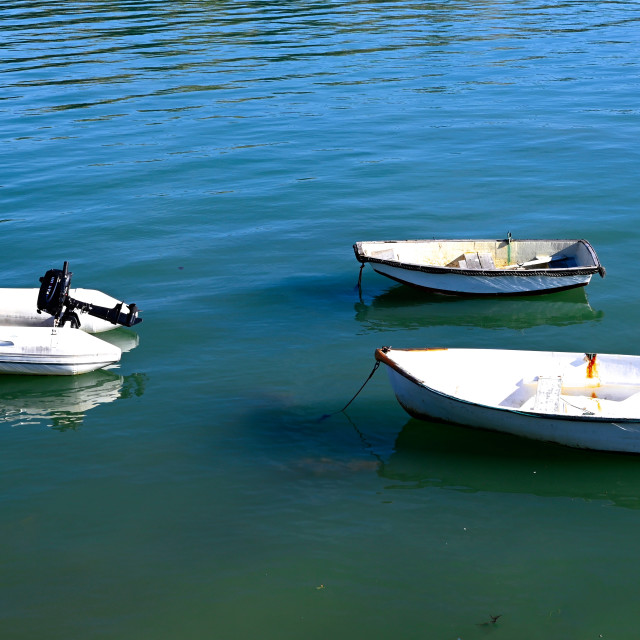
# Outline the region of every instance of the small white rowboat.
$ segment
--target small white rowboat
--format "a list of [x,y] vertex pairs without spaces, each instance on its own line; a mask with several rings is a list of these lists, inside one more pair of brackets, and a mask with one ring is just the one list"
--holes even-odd
[[433,349],[407,350],[384,347],[375,352],[376,360],[387,365],[391,385],[401,406],[412,416],[424,420],[437,420],[580,448],[605,451],[640,453],[640,356],[529,351],[469,349]]
[[59,375],[76,375],[100,369],[118,362],[121,357],[121,350],[116,346],[80,330],[68,327],[22,327],[0,326],[0,374]]
[[458,295],[526,295],[564,290],[588,285],[593,274],[598,273],[604,278],[605,272],[592,246],[585,240],[515,240],[509,235],[505,240],[416,240],[357,242],[354,246],[355,256],[362,266],[368,262],[376,272],[398,282],[434,292]]

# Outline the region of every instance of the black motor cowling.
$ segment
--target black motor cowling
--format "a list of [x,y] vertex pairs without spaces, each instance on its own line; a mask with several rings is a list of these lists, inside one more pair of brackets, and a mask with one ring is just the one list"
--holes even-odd
[[48,270],[40,280],[41,284],[38,296],[37,305],[38,312],[44,311],[59,319],[63,313],[67,298],[72,274],[68,273],[68,262],[64,262],[63,270],[55,269]]
[[120,325],[131,327],[143,321],[138,316],[138,307],[134,304],[118,303],[112,309],[70,298],[69,293],[72,273],[68,272],[68,262],[64,261],[63,269],[50,269],[40,280],[41,284],[37,301],[37,313],[45,312],[53,316],[58,326],[63,326],[68,322],[75,328],[80,327],[80,319],[76,311],[81,311],[105,320],[115,325]]

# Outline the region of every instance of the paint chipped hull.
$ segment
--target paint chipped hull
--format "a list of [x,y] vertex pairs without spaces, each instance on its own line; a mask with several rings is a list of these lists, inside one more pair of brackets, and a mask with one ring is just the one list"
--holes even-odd
[[[579,448],[617,452],[640,453],[640,357],[620,355],[471,349],[445,349],[401,350],[384,348],[376,350],[376,359],[387,365],[391,385],[400,404],[411,416],[425,420],[436,420]],[[556,388],[546,386],[548,380],[557,381]]]
[[587,286],[595,272],[604,277],[605,272],[592,246],[585,240],[509,240],[417,240],[357,242],[354,246],[355,257],[362,264],[368,263],[379,274],[401,283],[429,291],[457,295],[494,296],[529,295],[552,292]]

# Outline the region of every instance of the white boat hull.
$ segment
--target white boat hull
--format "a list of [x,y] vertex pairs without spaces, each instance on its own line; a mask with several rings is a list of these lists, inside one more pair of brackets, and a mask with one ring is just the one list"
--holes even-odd
[[432,273],[384,264],[374,264],[373,268],[376,272],[400,283],[439,293],[452,293],[468,295],[524,295],[560,291],[588,285],[593,274],[583,274],[559,276],[544,274],[519,277],[515,274],[500,277],[484,275],[465,275],[458,273]]
[[0,374],[53,375],[75,375],[89,372],[115,364],[120,360],[121,350],[116,346],[79,330],[66,327],[57,328],[0,326]]
[[[53,327],[54,317],[46,313],[37,313],[38,288],[0,288],[0,325],[5,326]],[[98,290],[78,288],[69,290],[70,296],[91,304],[109,308],[113,308],[120,301]],[[107,321],[90,315],[84,311],[78,310],[77,313],[81,323],[80,328],[84,331],[90,333],[97,333],[112,330],[117,326]]]
[[[376,358],[387,365],[391,385],[400,404],[411,416],[425,420],[436,420],[579,448],[606,451],[640,453],[640,357],[620,355],[460,349],[397,350],[384,348],[376,351]],[[555,409],[544,405],[545,395],[540,393],[541,382],[554,377],[559,379]]]

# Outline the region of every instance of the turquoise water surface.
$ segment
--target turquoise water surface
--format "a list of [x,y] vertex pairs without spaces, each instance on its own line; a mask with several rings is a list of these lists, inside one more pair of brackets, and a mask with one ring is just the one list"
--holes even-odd
[[[36,287],[43,272],[69,260],[75,286],[99,289],[140,306],[144,324],[107,335],[126,350],[118,368],[71,378],[0,378],[2,591],[0,629],[3,639],[112,639],[485,638],[636,638],[640,558],[640,459],[584,452],[410,419],[398,405],[383,371],[379,371],[345,413],[320,419],[344,406],[372,371],[374,348],[440,346],[569,350],[638,354],[637,245],[640,112],[640,7],[636,2],[300,1],[10,2],[0,6],[0,228],[3,232],[4,286]],[[364,269],[362,299],[355,288],[359,271],[351,246],[359,240],[447,237],[503,238],[510,231],[514,237],[588,238],[608,272],[584,290],[516,300],[461,300],[417,294]]]

